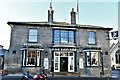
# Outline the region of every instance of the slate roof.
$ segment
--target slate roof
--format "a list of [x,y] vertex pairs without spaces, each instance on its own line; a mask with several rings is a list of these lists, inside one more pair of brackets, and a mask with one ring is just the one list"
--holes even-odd
[[11,25],[27,25],[36,26],[40,26],[53,27],[62,27],[73,28],[77,28],[90,29],[101,29],[108,30],[112,30],[113,28],[104,27],[91,25],[85,25],[81,24],[71,25],[70,23],[64,22],[55,22],[54,20],[54,22],[50,24],[51,23],[45,22],[9,22],[6,24]]

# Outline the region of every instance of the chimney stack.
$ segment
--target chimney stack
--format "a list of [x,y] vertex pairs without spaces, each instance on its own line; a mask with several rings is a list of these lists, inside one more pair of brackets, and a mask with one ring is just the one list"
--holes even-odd
[[76,25],[76,12],[74,12],[74,8],[72,8],[71,15],[71,25]]
[[48,11],[48,23],[51,23],[49,24],[53,23],[53,15],[54,11],[52,9],[52,0],[51,0],[50,5],[49,9],[50,8]]
[[49,11],[51,10],[48,10],[48,23],[53,23],[53,15],[54,11],[53,10]]

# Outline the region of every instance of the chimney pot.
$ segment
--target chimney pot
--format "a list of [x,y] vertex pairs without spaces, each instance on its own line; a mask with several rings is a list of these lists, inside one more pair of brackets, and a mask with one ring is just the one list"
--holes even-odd
[[74,8],[72,8],[71,15],[71,25],[76,25],[76,12],[74,12]]

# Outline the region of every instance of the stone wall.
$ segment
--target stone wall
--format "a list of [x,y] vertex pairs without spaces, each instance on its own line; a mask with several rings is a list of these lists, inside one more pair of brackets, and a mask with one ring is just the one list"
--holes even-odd
[[[21,68],[22,58],[21,46],[27,43],[28,43],[28,34],[29,28],[38,28],[38,43],[36,44],[41,44],[44,50],[41,54],[42,58],[41,56],[41,62],[43,66],[43,62],[44,58],[48,58],[49,60],[49,67],[48,72],[52,71],[51,70],[51,49],[49,47],[51,46],[52,38],[52,29],[51,27],[41,26],[33,26],[17,25],[13,25],[12,29],[11,30],[11,36],[9,52],[10,69],[12,67]],[[100,47],[102,49],[104,57],[104,66],[108,68],[110,68],[110,63],[109,46],[110,44],[108,40],[106,40],[106,34],[107,30],[105,30],[99,29],[101,30],[93,29],[77,29],[76,32],[76,41],[77,45],[79,48],[77,52],[77,63],[78,65],[78,60],[80,55],[78,54],[80,50],[81,51],[84,47]],[[97,44],[95,45],[88,45],[88,34],[87,32],[90,31],[94,31],[96,32],[96,36]],[[99,73],[100,72],[99,67],[97,67],[95,72]],[[47,51],[48,53],[47,57],[44,53],[44,51]],[[88,69],[90,70],[94,73],[93,69],[91,68],[92,69]],[[17,52],[13,53],[14,49]],[[105,52],[109,52],[108,53],[106,56]],[[13,65],[17,65],[19,66],[15,66]],[[98,72],[97,70],[99,70]],[[84,71],[85,73],[85,70]]]

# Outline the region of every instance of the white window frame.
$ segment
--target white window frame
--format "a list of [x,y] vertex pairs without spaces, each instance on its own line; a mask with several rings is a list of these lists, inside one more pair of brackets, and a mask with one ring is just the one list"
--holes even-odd
[[38,29],[34,28],[30,28],[29,30],[28,41],[29,42],[38,42]]
[[[60,56],[61,51],[55,51],[54,53],[54,72],[60,72],[60,57],[68,57],[68,72],[74,72],[74,65],[75,67],[74,60],[74,54],[76,54],[72,51],[68,52],[68,55],[62,55]],[[56,71],[55,67],[55,64],[57,63],[58,65],[58,69]],[[71,64],[72,62],[72,65],[73,69],[71,71],[71,66],[70,68]],[[56,62],[56,61],[55,59],[58,58],[58,62]],[[58,56],[55,55],[55,53],[58,53]],[[69,54],[72,53],[72,56]],[[73,59],[72,61],[71,63],[71,59]]]
[[[60,72],[60,52],[55,51],[54,54],[54,72]],[[58,69],[56,70],[55,64],[58,64]],[[58,58],[58,62],[56,62],[56,58]],[[55,53],[58,53],[58,56],[55,55]]]
[[96,32],[92,31],[89,31],[88,34],[88,44],[91,45],[95,45],[96,43]]
[[[100,56],[101,55],[99,50],[98,51],[97,50],[94,51],[93,49],[92,51],[89,50],[88,51],[85,51],[85,60],[86,62],[85,63],[86,63],[86,67],[94,67],[94,66],[99,66],[101,62],[100,62]],[[95,64],[92,64],[92,55],[91,54],[93,54],[92,52],[97,52],[97,56],[96,57],[97,57],[97,59],[95,63],[97,63],[96,65]],[[89,58],[88,58],[89,55]],[[89,60],[88,60],[89,59]]]
[[[68,72],[74,72],[74,66],[75,66],[74,61],[74,52],[71,52],[67,54],[69,55],[68,58]],[[70,56],[70,53],[73,53],[73,56]],[[73,69],[71,69],[71,65],[72,65],[72,67]],[[72,61],[70,60],[73,59]],[[71,63],[72,63],[72,64],[71,64]]]
[[[41,54],[39,50],[38,51],[36,50],[28,50],[26,51],[25,49],[23,52],[23,66],[30,66],[35,67],[36,66],[40,66],[40,59],[41,57],[40,58]],[[32,65],[26,63],[28,63],[28,56],[27,58],[28,54],[28,51],[35,51],[37,52],[35,54],[37,55],[34,57],[36,61],[37,61],[34,65],[30,64]],[[38,60],[36,60],[36,59],[37,59]],[[25,63],[25,61],[26,61],[26,62]]]

